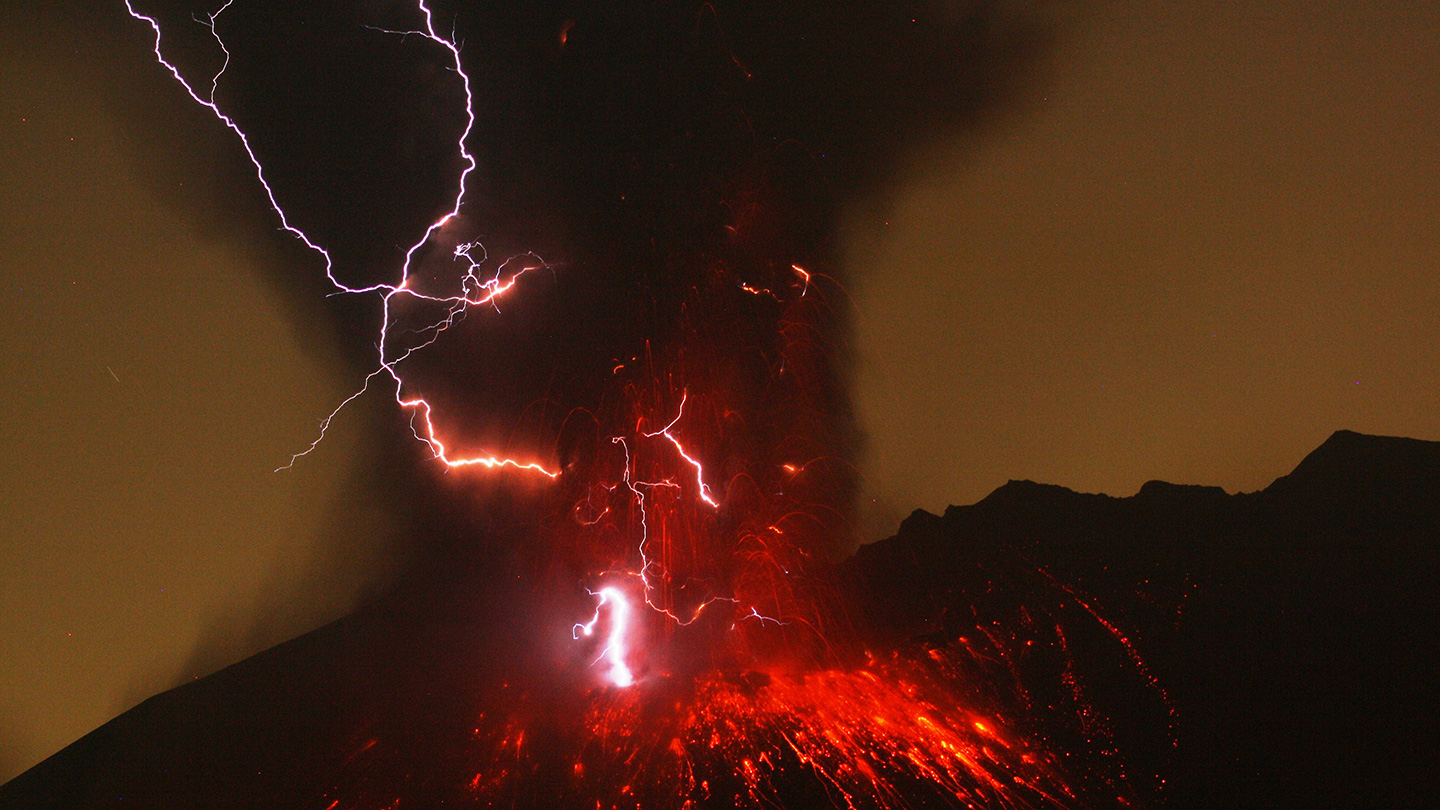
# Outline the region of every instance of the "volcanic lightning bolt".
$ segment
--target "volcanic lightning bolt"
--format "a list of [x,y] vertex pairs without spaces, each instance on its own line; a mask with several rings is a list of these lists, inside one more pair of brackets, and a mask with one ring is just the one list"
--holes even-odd
[[[202,93],[163,52],[161,23],[125,0],[129,14],[153,29],[155,57],[189,95],[236,135],[282,228],[319,257],[334,295],[372,296],[379,304],[374,364],[360,386],[324,417],[314,441],[291,457],[283,470],[316,449],[344,408],[377,386],[391,393],[417,439],[445,470],[504,469],[548,479],[569,520],[557,533],[578,549],[568,586],[578,601],[581,582],[595,602],[590,620],[573,624],[571,654],[605,666],[603,687],[584,686],[586,702],[568,737],[576,780],[592,769],[607,772],[619,792],[586,792],[574,806],[641,805],[696,806],[782,805],[777,792],[803,771],[830,804],[852,808],[926,805],[1026,807],[1071,805],[1074,798],[1057,763],[997,713],[983,717],[961,698],[965,673],[1010,659],[998,630],[980,628],[989,643],[972,646],[964,637],[883,657],[831,643],[828,558],[843,537],[848,473],[836,474],[831,492],[819,496],[836,425],[805,411],[821,409],[826,378],[812,337],[790,341],[786,329],[819,334],[833,280],[808,259],[755,262],[688,288],[699,314],[740,311],[769,336],[735,352],[766,361],[743,372],[681,350],[642,359],[628,352],[603,366],[619,389],[596,422],[593,457],[563,465],[495,453],[460,451],[434,401],[415,394],[403,371],[406,361],[436,343],[476,308],[494,311],[531,275],[554,269],[533,252],[516,255],[494,266],[478,242],[459,243],[448,256],[459,269],[453,288],[427,289],[415,267],[443,239],[439,232],[461,215],[478,162],[466,146],[476,126],[475,100],[456,34],[441,35],[427,0],[416,0],[419,27],[375,33],[428,40],[464,89],[463,127],[452,147],[462,164],[446,211],[427,224],[384,283],[349,283],[330,252],[287,212],[247,132],[216,101],[232,53],[217,30],[234,0],[198,18],[224,57]],[[475,740],[519,761],[524,731],[520,712],[474,731]],[[792,418],[769,432],[745,424],[757,402],[785,402]],[[477,799],[504,803],[505,775],[525,770],[517,766],[471,784]],[[687,692],[657,716],[651,701],[683,677]],[[659,637],[697,639],[700,650],[656,650]],[[1119,640],[1148,677],[1129,640],[1085,603],[1079,603]],[[421,327],[404,320],[406,304],[430,314]],[[741,342],[722,328],[704,332],[715,343]],[[685,385],[699,378],[718,380],[713,386]],[[1020,609],[1025,627],[1036,626],[1028,610]],[[725,390],[727,381],[757,399]],[[771,353],[766,339],[786,344]]]
[[[432,343],[469,307],[494,306],[525,272],[547,266],[537,257],[507,278],[501,277],[508,261],[490,279],[480,276],[481,265],[469,253],[478,245],[464,244],[455,249],[455,257],[469,262],[458,293],[434,296],[411,288],[412,265],[418,252],[446,225],[458,216],[467,196],[467,181],[478,164],[466,145],[475,123],[471,82],[463,67],[457,43],[437,32],[432,11],[423,0],[417,0],[417,8],[424,18],[424,29],[386,32],[406,36],[422,36],[448,53],[449,68],[460,78],[464,92],[465,126],[455,145],[464,163],[450,209],[428,226],[420,238],[406,250],[397,282],[354,286],[341,282],[331,254],[295,224],[282,206],[248,135],[216,102],[215,95],[222,76],[230,61],[230,53],[216,29],[218,18],[235,3],[230,0],[203,21],[225,56],[222,66],[210,80],[210,93],[203,97],[162,51],[162,30],[158,20],[137,10],[131,0],[124,1],[131,16],[148,24],[154,32],[154,56],[194,101],[208,109],[229,129],[236,134],[282,227],[322,258],[326,276],[338,294],[374,294],[380,297],[381,314],[377,344],[378,365],[365,379],[361,388],[343,401],[322,420],[318,437],[279,469],[286,469],[316,448],[341,410],[367,392],[375,379],[383,375],[393,386],[395,403],[411,413],[415,436],[429,447],[434,457],[450,469],[474,466],[517,469],[554,479],[559,475],[535,460],[519,460],[488,453],[454,456],[436,430],[432,405],[422,397],[407,397],[399,364]],[[399,348],[391,343],[392,305],[401,296],[448,307],[446,316],[419,332],[430,337],[417,345]]]
[[663,436],[671,443],[682,458],[691,466],[695,468],[697,485],[700,499],[712,507],[718,507],[719,503],[715,501],[709,488],[705,483],[703,478],[704,472],[701,463],[686,452],[679,440],[670,432],[683,416],[684,404],[689,395],[687,390],[682,396],[675,418],[663,428],[658,431],[642,434],[648,438]]
[[630,606],[621,589],[610,585],[593,594],[599,599],[594,617],[587,623],[577,623],[572,631],[572,636],[577,639],[581,636],[590,637],[601,617],[601,607],[610,604],[609,619],[610,629],[602,655],[610,664],[609,676],[616,686],[627,687],[634,682],[633,674],[625,662],[626,652],[625,642],[629,623]]
[[[399,408],[410,413],[412,432],[448,470],[471,467],[510,468],[554,479],[560,475],[539,462],[483,453],[468,455],[455,453],[437,428],[435,407],[422,396],[409,396],[399,365],[434,342],[474,306],[498,308],[499,300],[513,289],[524,274],[549,267],[541,258],[531,253],[504,261],[488,277],[482,271],[489,257],[477,242],[462,243],[454,248],[454,259],[466,263],[456,293],[441,295],[423,292],[412,285],[412,267],[418,253],[434,239],[436,233],[458,216],[466,200],[469,179],[478,164],[466,144],[475,126],[474,95],[455,40],[437,32],[433,12],[423,0],[415,5],[423,17],[423,28],[412,30],[371,29],[387,34],[422,37],[445,50],[449,69],[459,78],[464,92],[464,127],[454,145],[463,162],[454,196],[447,211],[428,225],[418,240],[409,246],[397,271],[398,282],[355,286],[342,281],[331,253],[296,224],[282,205],[248,134],[219,105],[215,96],[232,56],[217,29],[219,18],[236,0],[229,0],[202,21],[224,56],[221,66],[209,80],[209,93],[203,95],[164,54],[162,29],[157,19],[139,11],[131,0],[124,1],[131,16],[148,24],[154,33],[154,57],[194,100],[235,133],[281,226],[322,259],[326,277],[337,294],[378,296],[381,310],[376,347],[379,361],[358,390],[340,402],[321,422],[317,437],[279,469],[287,469],[320,446],[334,420],[344,408],[368,392],[377,379],[387,379]],[[692,621],[709,602],[735,600],[717,596],[698,607],[687,620],[652,600],[650,578],[656,566],[646,555],[645,489],[676,485],[671,482],[631,482],[627,450],[626,487],[637,497],[641,516],[639,576],[647,605],[682,624]],[[612,587],[599,591],[600,605],[610,603],[609,620],[613,628],[606,648],[612,660],[612,681],[626,687],[634,680],[621,662],[624,656],[624,625],[629,609],[622,592]],[[423,338],[412,345],[396,345],[391,331],[395,323],[393,308],[399,299],[417,300],[444,307],[444,315],[415,333]],[[661,430],[640,434],[645,438],[663,437],[694,471],[698,498],[713,509],[720,506],[704,479],[703,466],[672,432],[683,416],[688,394],[684,392],[674,418]],[[750,614],[766,620],[754,607]]]

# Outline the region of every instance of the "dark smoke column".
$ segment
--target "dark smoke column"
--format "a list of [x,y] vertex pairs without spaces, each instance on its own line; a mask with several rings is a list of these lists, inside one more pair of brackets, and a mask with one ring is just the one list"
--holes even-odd
[[[964,704],[949,685],[948,658],[875,657],[854,640],[830,569],[851,538],[855,434],[845,389],[846,295],[836,273],[836,217],[915,131],[960,120],[990,94],[974,89],[1011,51],[984,4],[943,20],[901,7],[664,3],[389,6],[372,19],[355,10],[239,4],[214,13],[169,9],[155,18],[188,31],[179,48],[208,66],[188,87],[239,133],[286,226],[316,253],[332,286],[376,305],[380,331],[355,344],[376,370],[364,383],[393,393],[411,434],[387,461],[417,481],[408,502],[417,552],[406,574],[367,611],[236,670],[186,697],[235,722],[234,752],[203,730],[178,778],[191,779],[228,755],[245,765],[229,783],[248,804],[311,788],[318,807],[471,801],[548,806],[813,804],[842,795],[851,806],[939,801],[1053,805],[1066,793],[1054,762],[1016,730]],[[256,712],[248,690],[287,682],[290,700]]]

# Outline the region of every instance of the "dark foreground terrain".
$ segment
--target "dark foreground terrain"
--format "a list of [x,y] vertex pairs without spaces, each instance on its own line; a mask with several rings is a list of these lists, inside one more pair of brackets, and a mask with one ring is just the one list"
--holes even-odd
[[[1440,604],[1440,443],[1340,432],[1262,492],[1230,495],[1216,488],[1149,483],[1131,498],[1116,498],[1021,481],[1008,483],[975,505],[910,516],[895,537],[865,547],[839,567],[837,582],[853,593],[852,620],[873,649],[970,650],[1016,684],[1052,752],[1073,771],[1077,804],[1124,803],[1166,807],[1440,807],[1440,650],[1435,640]],[[506,806],[596,805],[556,779],[581,780],[580,769],[545,757],[565,746],[540,739],[523,766],[498,761],[492,741],[515,742],[493,718],[508,711],[529,712],[521,726],[542,737],[574,732],[540,716],[584,713],[559,682],[514,683],[525,659],[545,657],[513,639],[507,596],[455,592],[391,597],[355,615],[144,702],[0,788],[2,808],[284,808],[486,806],[482,796],[504,796]],[[841,800],[826,790],[796,782],[784,805],[807,808]],[[1100,762],[1111,775],[1098,783],[1074,772]],[[485,794],[487,771],[509,779],[502,792]],[[946,806],[931,794],[916,804]],[[698,763],[722,771],[733,763]]]
[[[1161,777],[1154,803],[1170,807],[1440,807],[1440,547],[1440,443],[1338,431],[1287,474],[1260,492],[1229,495],[1218,488],[1149,482],[1133,497],[1117,498],[1014,480],[973,506],[950,507],[942,517],[916,511],[893,538],[863,548],[848,564],[869,593],[870,621],[893,632],[962,634],[985,622],[1047,604],[1058,617],[1092,608],[1122,632],[1168,699],[1171,731],[1159,732],[1142,690],[1115,684],[1105,670],[1090,673],[1089,688],[1123,757],[1152,767],[1132,769],[1132,778]],[[1116,643],[1110,633],[1098,633],[1091,650]]]

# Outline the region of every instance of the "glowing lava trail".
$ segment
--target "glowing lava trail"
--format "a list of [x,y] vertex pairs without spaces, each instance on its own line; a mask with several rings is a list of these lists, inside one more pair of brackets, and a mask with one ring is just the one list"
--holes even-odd
[[[341,281],[331,254],[294,223],[279,201],[247,134],[217,103],[214,96],[231,56],[216,28],[219,16],[235,3],[230,0],[203,21],[224,54],[224,63],[211,79],[209,97],[200,95],[175,65],[166,59],[162,47],[162,31],[158,20],[137,10],[131,0],[124,1],[131,16],[148,24],[154,32],[154,56],[196,102],[210,110],[239,139],[273,210],[286,230],[323,259],[326,277],[339,294],[374,294],[380,296],[381,314],[377,343],[378,365],[365,379],[361,388],[343,401],[322,420],[319,435],[309,446],[294,455],[282,469],[292,466],[298,458],[312,452],[323,439],[333,419],[346,406],[365,393],[375,379],[383,374],[393,386],[396,404],[411,412],[416,438],[428,445],[434,457],[451,469],[472,466],[517,469],[553,478],[559,475],[537,461],[508,458],[489,453],[454,455],[440,436],[433,421],[433,406],[423,398],[404,395],[405,383],[398,366],[416,352],[434,343],[469,307],[494,306],[525,272],[547,266],[537,257],[507,277],[501,277],[509,262],[503,263],[489,279],[481,275],[481,262],[472,259],[473,243],[460,245],[454,250],[455,258],[468,262],[457,292],[438,294],[422,292],[412,284],[412,265],[418,252],[431,241],[437,232],[459,215],[467,193],[467,180],[478,164],[465,145],[475,125],[470,77],[464,72],[457,43],[436,31],[432,12],[423,0],[416,1],[425,22],[422,30],[384,32],[404,36],[422,36],[448,53],[449,68],[463,82],[465,125],[455,145],[464,163],[450,209],[427,227],[421,237],[407,249],[396,282],[354,286]],[[446,309],[445,315],[416,334],[427,337],[416,345],[398,346],[392,342],[393,306],[399,298],[437,304]]]
[[[164,54],[162,28],[157,18],[139,11],[132,0],[125,0],[128,13],[152,27],[155,57],[193,99],[235,133],[281,226],[322,259],[326,277],[337,294],[378,296],[380,307],[376,367],[365,377],[362,386],[324,417],[317,438],[279,469],[287,469],[319,446],[333,421],[345,407],[369,391],[378,379],[387,380],[398,406],[409,413],[412,432],[448,470],[471,467],[510,468],[555,479],[560,475],[536,460],[517,459],[490,453],[458,454],[439,430],[435,405],[423,397],[409,394],[400,365],[432,344],[476,306],[498,309],[499,300],[513,289],[525,274],[548,267],[544,260],[530,253],[508,259],[487,274],[488,255],[477,242],[460,243],[453,250],[453,260],[464,264],[457,288],[446,293],[427,292],[417,281],[413,268],[420,251],[435,242],[437,233],[458,216],[466,201],[469,179],[478,164],[466,145],[475,127],[474,96],[455,38],[438,33],[432,11],[423,0],[415,5],[425,24],[413,30],[369,29],[388,35],[421,37],[443,49],[447,68],[459,78],[464,92],[464,126],[453,146],[464,162],[448,210],[428,225],[419,239],[406,249],[394,283],[351,284],[344,281],[331,252],[300,227],[285,209],[247,133],[217,102],[216,95],[232,55],[218,29],[222,15],[235,4],[229,0],[215,12],[195,19],[206,28],[223,55],[222,65],[208,81],[209,92],[203,95]],[[655,580],[670,576],[663,566],[648,555],[647,494],[659,488],[681,489],[672,479],[633,481],[628,446],[620,436],[614,438],[626,451],[624,488],[636,498],[639,513],[638,572],[645,604],[683,627],[695,621],[708,605],[721,601],[738,604],[735,598],[715,594],[682,614],[655,599]],[[612,680],[623,687],[634,681],[624,662],[624,628],[630,608],[619,590],[609,586],[598,592],[601,605],[609,603],[610,640],[604,653],[611,661]],[[690,396],[684,391],[673,419],[659,430],[639,433],[637,438],[663,438],[694,472],[696,497],[713,510],[721,505],[706,481],[703,465],[675,434]],[[427,326],[402,332],[414,336],[409,344],[399,341],[396,309],[403,301],[436,307],[442,311]],[[752,606],[739,618],[782,624]],[[802,277],[808,292],[810,275],[797,266],[792,269]],[[589,636],[595,624],[581,626]]]
[[[536,790],[552,791],[556,806],[633,807],[648,806],[1047,807],[1076,805],[1056,756],[1045,752],[1032,728],[1004,714],[1010,694],[978,707],[965,680],[997,655],[975,653],[963,637],[933,638],[886,658],[865,652],[836,595],[834,557],[846,542],[853,475],[841,456],[847,417],[835,403],[838,378],[819,337],[843,322],[827,301],[839,285],[799,247],[759,259],[756,244],[665,256],[680,268],[642,265],[644,303],[656,321],[677,314],[680,326],[654,349],[644,328],[623,353],[600,360],[607,375],[593,401],[562,403],[585,424],[574,453],[551,460],[464,449],[436,402],[414,393],[417,373],[405,363],[440,340],[477,308],[495,311],[520,283],[552,266],[530,252],[494,264],[478,242],[450,243],[478,163],[466,146],[476,126],[475,100],[456,34],[441,35],[427,0],[415,0],[420,25],[402,30],[366,26],[373,35],[423,38],[464,90],[464,125],[452,146],[462,165],[444,213],[429,222],[381,283],[352,283],[332,256],[343,255],[343,241],[313,239],[284,206],[249,136],[215,99],[232,57],[220,30],[235,0],[195,19],[219,48],[219,69],[203,83],[192,82],[166,56],[159,19],[124,1],[130,14],[154,30],[154,56],[190,96],[237,136],[283,229],[320,257],[334,295],[368,296],[378,303],[374,364],[361,385],[322,420],[318,436],[282,469],[316,449],[340,411],[376,386],[392,393],[414,435],[445,469],[507,469],[555,481],[545,492],[557,508],[535,519],[542,542],[525,573],[544,568],[565,597],[575,597],[543,637],[560,640],[575,667],[559,667],[566,694],[530,694],[555,673],[531,677],[500,642],[492,710],[464,724],[479,767],[468,797],[478,804],[545,806]],[[599,315],[613,320],[637,319],[626,290]],[[574,673],[603,662],[603,682],[587,684]],[[435,253],[450,261],[443,283],[429,273]],[[534,626],[517,622],[522,630],[486,628],[513,642]],[[595,606],[589,621],[570,623],[590,610],[579,606],[584,585]],[[548,741],[544,752],[524,748],[538,737]],[[1003,659],[1005,640],[990,637]],[[1127,638],[1105,624],[1133,655]],[[395,806],[357,801],[348,806]]]

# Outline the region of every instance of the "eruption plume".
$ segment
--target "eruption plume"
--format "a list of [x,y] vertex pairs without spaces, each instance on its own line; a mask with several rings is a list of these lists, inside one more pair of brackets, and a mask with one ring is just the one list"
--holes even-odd
[[[449,88],[428,101],[449,100],[444,180],[435,217],[399,211],[386,233],[414,230],[391,256],[332,223],[299,185],[296,170],[273,172],[266,154],[286,149],[273,121],[258,135],[223,101],[232,73],[257,61],[226,35],[231,20],[250,11],[242,0],[190,17],[157,14],[125,0],[130,15],[152,28],[155,56],[189,95],[236,135],[281,226],[315,254],[333,294],[374,302],[370,371],[281,469],[305,461],[348,405],[374,389],[390,395],[437,471],[498,478],[501,490],[514,487],[525,541],[492,553],[479,589],[531,633],[495,675],[494,709],[475,721],[467,796],[500,803],[547,783],[560,803],[605,806],[755,805],[1067,807],[1079,799],[1026,724],[1003,717],[1007,700],[965,683],[1009,643],[997,633],[987,651],[953,641],[884,654],[867,652],[836,586],[834,558],[851,543],[852,432],[842,378],[844,295],[826,247],[835,195],[811,190],[827,182],[825,144],[769,139],[744,106],[757,70],[732,48],[750,14],[708,4],[624,5],[602,12],[560,4],[526,19],[487,9],[516,30],[551,28],[549,40],[487,36],[474,8],[439,9],[426,0],[353,25],[338,39],[382,40],[433,67],[430,82]],[[522,123],[486,118],[481,81],[503,99],[505,71],[494,61],[528,48],[548,54],[538,85],[603,112],[594,141],[545,154],[561,167],[534,184],[505,182],[504,169],[521,161],[483,138]],[[205,74],[180,67],[167,48],[170,18],[203,31],[217,69]],[[601,177],[551,211],[535,202],[577,165]],[[252,43],[301,24],[272,8],[236,25]],[[519,246],[506,260],[492,260],[477,222],[518,231],[498,238],[508,245],[536,232],[545,247]],[[638,88],[632,75],[588,70],[616,62],[626,70],[643,63],[657,86]],[[569,108],[559,105],[524,112],[560,133]],[[412,175],[378,195],[402,203],[426,183]],[[367,743],[352,766],[375,768],[387,748]],[[360,806],[376,798],[338,785],[333,794]],[[476,142],[496,150],[477,158]]]

